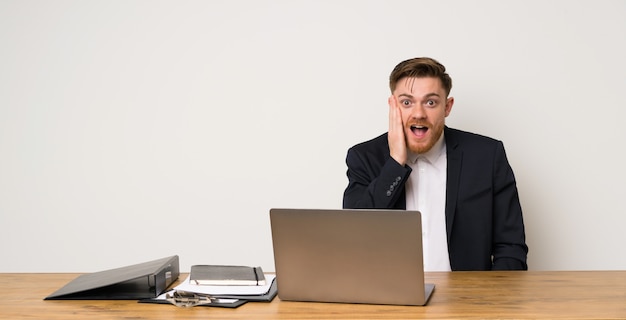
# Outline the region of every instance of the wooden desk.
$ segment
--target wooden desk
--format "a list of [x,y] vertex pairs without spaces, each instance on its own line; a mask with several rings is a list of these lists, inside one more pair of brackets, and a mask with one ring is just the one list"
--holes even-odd
[[[73,279],[78,274],[0,274],[0,319],[7,319],[236,319],[393,319],[508,318],[579,319],[583,318],[626,319],[626,271],[583,271],[549,272],[530,271],[526,272],[472,272],[426,273],[426,281],[437,285],[428,306],[420,307],[323,303],[286,302],[276,298],[272,303],[250,302],[236,309],[217,308],[211,307],[178,308],[172,305],[144,304],[133,301],[44,301],[43,298]],[[180,280],[187,276],[181,275]]]

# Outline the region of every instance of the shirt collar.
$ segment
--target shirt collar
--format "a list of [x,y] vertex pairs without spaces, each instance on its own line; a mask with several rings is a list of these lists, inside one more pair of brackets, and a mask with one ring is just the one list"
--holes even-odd
[[437,159],[444,153],[445,149],[445,143],[444,134],[443,131],[440,137],[430,150],[425,153],[419,154],[409,151],[408,157],[409,163],[414,163],[420,158],[425,158],[428,162],[432,163],[436,163]]

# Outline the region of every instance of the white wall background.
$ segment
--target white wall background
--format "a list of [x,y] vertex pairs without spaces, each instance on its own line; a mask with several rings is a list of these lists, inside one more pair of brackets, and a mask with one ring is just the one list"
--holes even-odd
[[179,254],[183,272],[192,264],[213,263],[259,265],[274,270],[268,214],[271,207],[340,208],[346,182],[344,157],[348,147],[387,131],[387,75],[399,61],[416,56],[432,56],[447,66],[453,79],[456,103],[447,125],[502,139],[517,177],[526,223],[531,270],[626,269],[624,208],[626,172],[623,163],[626,108],[626,1],[393,1],[330,0],[326,1],[46,1],[0,0],[0,272],[92,272]]

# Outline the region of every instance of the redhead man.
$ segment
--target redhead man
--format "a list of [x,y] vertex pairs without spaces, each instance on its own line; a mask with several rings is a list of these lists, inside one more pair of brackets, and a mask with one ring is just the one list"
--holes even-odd
[[343,208],[419,210],[422,214],[424,258],[425,271],[482,270],[527,270],[527,251],[523,219],[514,174],[508,162],[502,142],[491,138],[447,127],[444,120],[452,110],[454,98],[449,96],[453,83],[443,65],[431,58],[415,58],[400,62],[390,74],[389,121],[388,132],[368,141],[356,145],[349,149],[346,157],[348,185],[344,193]]

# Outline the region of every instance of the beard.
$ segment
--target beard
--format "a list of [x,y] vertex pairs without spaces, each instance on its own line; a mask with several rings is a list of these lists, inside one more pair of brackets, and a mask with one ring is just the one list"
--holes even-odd
[[405,133],[405,137],[407,148],[412,152],[416,154],[423,154],[431,150],[433,146],[437,143],[442,134],[444,129],[444,125],[442,123],[441,125],[429,126],[428,127],[427,135],[425,140],[416,141],[411,129],[411,126],[408,126]]

